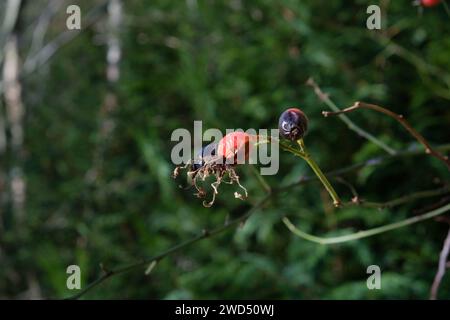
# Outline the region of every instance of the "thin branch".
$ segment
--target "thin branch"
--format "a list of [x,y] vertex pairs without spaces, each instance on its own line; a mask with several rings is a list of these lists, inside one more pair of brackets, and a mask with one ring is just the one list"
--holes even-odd
[[56,12],[57,12],[63,3],[63,1],[57,0],[49,0],[47,6],[39,17],[37,22],[34,28],[29,51],[24,63],[24,68],[28,68],[30,58],[43,47],[44,39],[51,21]]
[[[357,125],[345,115],[340,115],[339,118],[347,125],[349,129],[355,132],[362,137],[368,140],[377,145],[391,155],[395,154],[396,150],[393,149],[377,138],[368,132]],[[309,78],[306,83],[307,85],[312,87],[315,93],[321,101],[325,103],[329,108],[335,112],[339,112],[340,110],[336,105],[329,97],[329,95],[323,92],[318,85],[313,79],[314,78]]]
[[412,217],[401,221],[362,231],[341,236],[333,237],[320,237],[306,233],[295,226],[292,223],[286,216],[282,220],[286,226],[291,232],[299,237],[309,241],[323,245],[342,243],[359,239],[369,237],[414,224],[443,214],[450,210],[450,204],[421,215]]
[[[67,44],[74,39],[90,26],[94,24],[105,12],[106,6],[108,2],[107,0],[90,10],[87,14],[85,19],[83,20],[84,24],[82,30],[69,30],[64,32],[59,35],[54,39],[48,43],[34,55],[28,58],[27,59],[27,65],[22,68],[20,76],[21,80],[25,78],[44,65],[53,57],[60,48]],[[4,85],[2,81],[0,81],[0,94],[2,94],[4,89]]]
[[233,220],[228,221],[225,224],[210,231],[204,230],[198,235],[184,242],[172,247],[160,254],[116,269],[106,271],[103,275],[98,278],[76,294],[65,299],[78,299],[109,278],[113,276],[125,273],[132,270],[146,266],[154,262],[158,262],[164,258],[189,246],[203,239],[212,237],[223,232],[231,227],[240,225],[240,224],[251,216],[255,210],[261,207],[270,199],[270,195],[267,195],[248,211],[241,216]]
[[439,261],[438,270],[435,276],[432,286],[430,296],[430,300],[436,300],[437,298],[438,290],[443,277],[444,277],[446,270],[447,266],[447,260],[450,250],[450,228],[447,235],[447,236],[444,242]]
[[60,34],[53,40],[48,43],[41,49],[27,60],[27,64],[23,70],[23,74],[26,75],[31,73],[46,63],[60,48],[68,43],[79,35],[82,31],[90,26],[96,22],[98,18],[104,14],[107,5],[109,1],[105,1],[95,7],[88,12],[83,20],[83,27],[79,30],[68,30]]
[[395,113],[385,108],[381,107],[377,105],[361,102],[357,102],[352,106],[347,108],[339,111],[333,112],[323,111],[322,114],[326,117],[333,115],[341,115],[345,113],[349,113],[358,109],[370,109],[387,115],[398,121],[415,139],[425,147],[425,152],[435,157],[441,161],[445,163],[450,171],[450,162],[448,157],[443,155],[431,147],[431,146],[425,138],[411,126],[403,116]]
[[373,208],[380,208],[378,209],[390,208],[409,202],[416,200],[432,197],[445,194],[450,192],[450,186],[446,186],[441,188],[421,191],[413,193],[385,202],[372,202],[359,199],[358,198],[358,202],[343,203],[343,206],[349,206],[356,205],[364,207]]

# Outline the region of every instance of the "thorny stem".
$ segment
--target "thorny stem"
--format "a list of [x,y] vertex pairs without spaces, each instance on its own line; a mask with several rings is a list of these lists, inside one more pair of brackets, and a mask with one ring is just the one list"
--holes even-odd
[[345,109],[334,112],[323,111],[322,114],[326,117],[332,115],[339,115],[357,110],[358,109],[370,109],[387,115],[398,121],[415,139],[425,147],[425,152],[433,156],[441,161],[446,164],[447,167],[450,171],[450,161],[448,157],[443,155],[431,147],[427,140],[409,124],[403,116],[395,113],[385,108],[381,107],[377,105],[360,102],[356,102],[354,105]]
[[309,154],[306,149],[303,139],[299,139],[297,142],[303,155],[302,156],[302,157],[308,164],[312,169],[326,189],[333,201],[333,205],[338,208],[341,204],[341,201],[339,197],[329,181],[328,180],[320,168],[314,160]]
[[437,216],[441,215],[450,210],[450,203],[444,206],[426,213],[422,215],[415,216],[401,221],[389,224],[383,225],[383,226],[354,233],[342,236],[332,237],[319,237],[305,232],[301,230],[294,226],[290,220],[286,216],[282,219],[284,223],[291,232],[299,237],[309,241],[323,245],[327,245],[331,244],[342,243],[359,239],[364,238],[383,233],[417,223],[424,220],[430,219]]

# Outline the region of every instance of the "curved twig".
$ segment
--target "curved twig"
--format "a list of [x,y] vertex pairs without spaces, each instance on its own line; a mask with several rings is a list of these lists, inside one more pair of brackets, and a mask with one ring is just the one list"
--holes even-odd
[[291,232],[299,237],[309,241],[323,245],[342,243],[372,236],[383,233],[417,223],[424,220],[430,219],[445,213],[450,209],[450,203],[444,206],[426,213],[422,215],[416,216],[397,222],[366,230],[361,231],[354,233],[341,236],[333,237],[319,237],[305,232],[301,230],[294,226],[290,220],[286,217],[283,218],[282,221]]
[[[355,132],[362,137],[368,140],[377,145],[391,155],[394,155],[397,151],[390,147],[388,145],[357,125],[350,119],[345,115],[340,115],[339,118],[347,125],[349,129]],[[313,79],[309,78],[306,83],[307,85],[312,87],[315,93],[321,101],[325,103],[331,109],[336,112],[339,112],[340,110],[333,101],[329,98],[328,94],[324,93]]]
[[418,132],[414,129],[404,117],[378,105],[370,104],[362,102],[357,102],[352,106],[336,112],[323,111],[322,114],[326,117],[334,115],[340,115],[345,113],[349,113],[358,109],[370,109],[387,115],[393,118],[399,122],[415,139],[425,147],[425,152],[433,156],[441,161],[446,164],[447,167],[450,171],[450,162],[448,157],[443,155],[431,147],[427,140]]

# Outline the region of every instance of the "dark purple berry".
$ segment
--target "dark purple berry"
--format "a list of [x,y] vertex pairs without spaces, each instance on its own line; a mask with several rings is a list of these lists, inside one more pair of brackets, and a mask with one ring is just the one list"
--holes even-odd
[[308,120],[306,116],[300,109],[294,108],[289,108],[280,115],[279,122],[279,126],[280,136],[284,138],[288,139],[292,141],[296,141],[302,138],[306,132],[308,127]]
[[199,152],[194,160],[192,164],[192,170],[195,171],[203,167],[206,161],[213,156],[215,156],[217,152],[217,148],[218,144],[216,143],[212,143],[203,147]]

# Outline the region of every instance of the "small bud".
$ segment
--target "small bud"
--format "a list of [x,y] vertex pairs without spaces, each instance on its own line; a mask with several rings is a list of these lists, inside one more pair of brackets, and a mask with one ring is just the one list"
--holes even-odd
[[284,138],[288,139],[292,141],[296,141],[302,138],[305,134],[307,130],[308,126],[308,120],[306,116],[300,109],[294,108],[290,108],[282,113],[279,119],[279,124],[280,136]]

